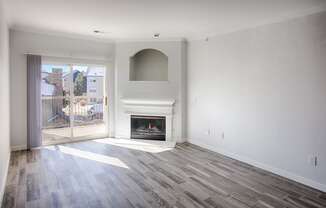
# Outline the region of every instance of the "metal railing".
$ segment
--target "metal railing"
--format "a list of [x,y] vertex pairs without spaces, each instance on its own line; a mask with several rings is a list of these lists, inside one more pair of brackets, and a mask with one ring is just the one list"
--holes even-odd
[[103,117],[105,105],[105,98],[103,97],[74,96],[73,98],[66,96],[43,96],[41,101],[42,101],[42,129],[53,128],[58,128],[69,127],[72,121],[74,126],[79,126],[95,124],[102,123],[104,122]]

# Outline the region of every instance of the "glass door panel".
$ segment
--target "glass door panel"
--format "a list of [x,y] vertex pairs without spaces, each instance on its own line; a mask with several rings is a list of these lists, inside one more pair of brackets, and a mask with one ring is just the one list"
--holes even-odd
[[105,89],[105,67],[85,66],[79,66],[75,65],[73,68],[74,77],[73,84],[74,88],[73,99],[73,134],[75,138],[96,138],[100,137],[107,136],[106,119],[105,114],[106,116]]
[[53,143],[57,141],[67,140],[71,138],[70,121],[70,88],[69,84],[70,70],[69,66],[65,65],[42,65],[41,97],[42,109],[42,136],[44,144]]

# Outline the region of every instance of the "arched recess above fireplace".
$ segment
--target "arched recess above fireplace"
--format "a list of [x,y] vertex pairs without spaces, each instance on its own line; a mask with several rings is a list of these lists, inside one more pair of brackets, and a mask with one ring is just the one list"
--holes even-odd
[[135,54],[134,56],[130,57],[130,63],[129,80],[132,81],[168,81],[168,56],[166,55],[162,52],[156,49],[143,49]]

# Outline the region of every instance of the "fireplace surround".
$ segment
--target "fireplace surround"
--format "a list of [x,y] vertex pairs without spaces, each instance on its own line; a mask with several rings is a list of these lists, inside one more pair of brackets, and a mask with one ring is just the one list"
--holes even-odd
[[156,136],[154,139],[150,139],[150,137],[140,138],[143,139],[150,140],[157,140],[165,142],[171,142],[175,143],[175,138],[173,130],[173,112],[175,100],[173,99],[144,99],[126,98],[121,99],[124,105],[124,112],[126,116],[126,120],[129,122],[125,124],[126,134],[121,138],[128,138],[135,139],[135,137],[141,137],[141,136],[133,134],[132,124],[133,124],[135,118],[141,118],[146,120],[145,123],[148,131],[150,129],[152,134],[155,129],[152,124],[149,129],[149,120],[159,120],[155,122],[163,122],[158,127],[164,126],[165,133],[165,137],[160,136],[158,140]]
[[131,120],[130,118],[131,124],[131,139],[141,139],[156,140],[165,141],[166,137],[166,120],[164,116],[149,116],[135,115],[131,115]]

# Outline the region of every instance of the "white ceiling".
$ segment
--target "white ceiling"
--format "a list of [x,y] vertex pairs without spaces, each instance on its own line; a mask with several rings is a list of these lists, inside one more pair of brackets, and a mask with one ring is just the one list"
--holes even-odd
[[[222,33],[225,33],[246,28],[278,21],[284,19],[324,10],[326,0],[5,0],[6,9],[11,27],[16,29],[55,34],[62,34],[75,36],[94,37],[109,39],[126,39],[151,38],[154,33],[160,33],[162,38],[182,38],[195,39]],[[101,30],[108,33],[94,35],[93,30]]]

